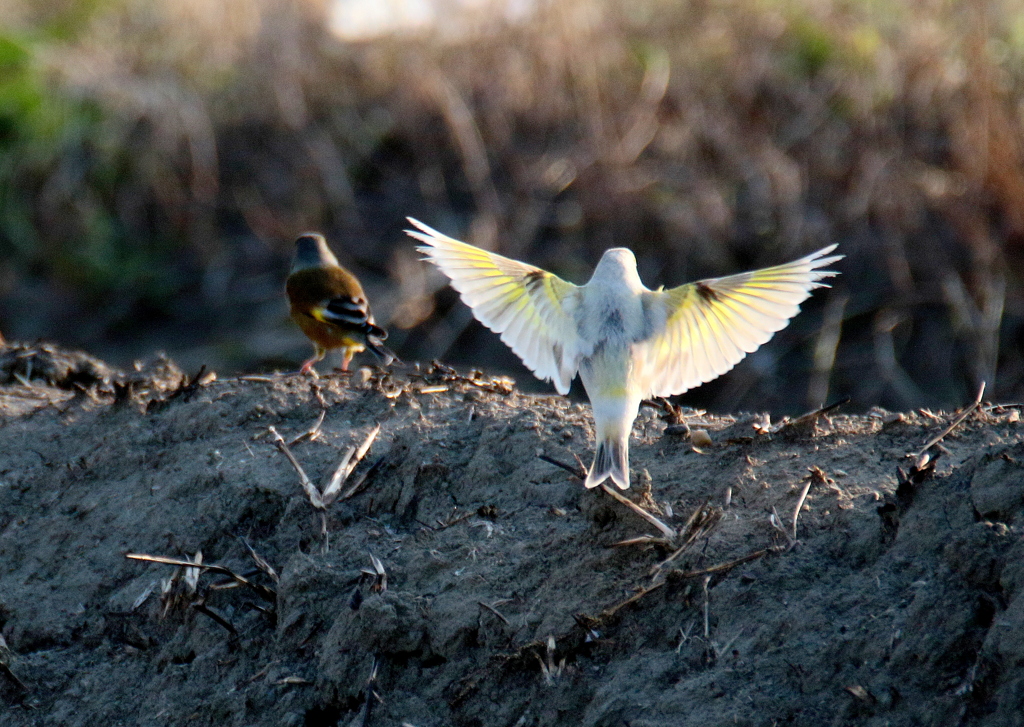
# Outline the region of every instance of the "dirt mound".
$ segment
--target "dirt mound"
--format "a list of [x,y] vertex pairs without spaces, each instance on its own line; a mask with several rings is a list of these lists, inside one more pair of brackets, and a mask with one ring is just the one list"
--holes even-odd
[[[504,380],[438,368],[382,376],[365,370],[347,378],[167,376],[146,382],[143,371],[99,378],[120,383],[60,389],[24,373],[0,387],[0,719],[4,725],[593,725],[1024,724],[1024,549],[1017,522],[1024,510],[1024,438],[1017,408],[980,407],[941,442],[946,451],[935,463],[906,459],[952,419],[931,413],[828,416],[779,428],[753,416],[718,417],[645,406],[635,426],[631,455],[637,484],[626,494],[663,524],[661,528],[538,455],[575,467],[574,454],[588,458],[593,437],[588,409],[558,396],[525,396]],[[369,441],[369,451],[328,497],[323,489],[347,451]],[[309,478],[308,492],[330,503],[315,509],[276,438],[281,438]],[[209,571],[175,566],[200,554]],[[713,443],[685,437],[686,428],[707,430]],[[128,553],[167,557],[171,564],[125,558]]]

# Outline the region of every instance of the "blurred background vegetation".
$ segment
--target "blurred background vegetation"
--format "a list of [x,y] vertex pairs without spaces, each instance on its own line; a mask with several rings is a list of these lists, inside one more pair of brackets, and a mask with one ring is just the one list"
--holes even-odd
[[494,336],[479,327],[439,277],[420,263],[402,229],[409,214],[450,234],[584,282],[605,247],[632,247],[650,287],[780,263],[834,242],[846,256],[833,289],[818,292],[791,326],[723,379],[683,397],[683,402],[724,411],[748,409],[794,413],[849,394],[853,409],[957,406],[971,399],[983,379],[991,401],[1019,401],[1024,393],[1024,4],[1017,0],[387,0],[0,0],[0,331],[10,340],[48,339],[85,349],[123,367],[163,349],[188,369],[204,363],[223,373],[292,368],[308,354],[308,343],[287,319],[281,290],[294,237],[307,229],[325,232],[342,261],[361,276],[393,346],[406,361],[434,359],[512,373],[525,386],[532,378]]

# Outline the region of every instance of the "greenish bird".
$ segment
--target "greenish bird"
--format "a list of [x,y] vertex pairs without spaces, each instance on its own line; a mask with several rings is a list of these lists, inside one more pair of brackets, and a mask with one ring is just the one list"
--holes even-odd
[[355,353],[368,349],[386,366],[398,358],[381,343],[387,338],[388,332],[376,324],[361,284],[353,274],[341,266],[322,235],[314,233],[307,233],[297,237],[293,264],[286,282],[286,294],[288,298],[291,317],[314,345],[314,356],[302,364],[300,374],[316,373],[312,367],[324,357],[329,349],[342,349],[342,370],[347,371],[350,362]]

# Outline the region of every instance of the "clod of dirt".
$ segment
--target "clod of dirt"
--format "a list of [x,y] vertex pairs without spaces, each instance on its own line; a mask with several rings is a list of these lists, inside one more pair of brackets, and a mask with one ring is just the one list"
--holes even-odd
[[73,389],[77,387],[108,386],[122,375],[98,359],[83,352],[60,349],[52,344],[40,343],[31,345],[14,343],[5,344],[0,340],[0,384],[10,384],[36,382],[63,389]]

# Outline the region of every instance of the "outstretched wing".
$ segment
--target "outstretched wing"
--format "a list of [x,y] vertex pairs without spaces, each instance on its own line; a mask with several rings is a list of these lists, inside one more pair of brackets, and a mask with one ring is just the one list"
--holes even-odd
[[418,249],[446,275],[479,321],[500,335],[502,339],[539,378],[552,381],[559,393],[567,393],[578,366],[580,355],[579,337],[572,313],[577,303],[579,288],[548,272],[453,239],[412,218],[407,220],[421,231],[406,230],[407,234],[424,243]]
[[842,255],[828,256],[837,246],[833,245],[793,262],[756,271],[691,283],[667,290],[644,293],[644,304],[655,334],[638,344],[634,357],[640,378],[652,396],[667,396],[684,392],[723,374],[785,327],[814,288],[829,286],[818,281],[838,274],[821,268],[841,259]]

